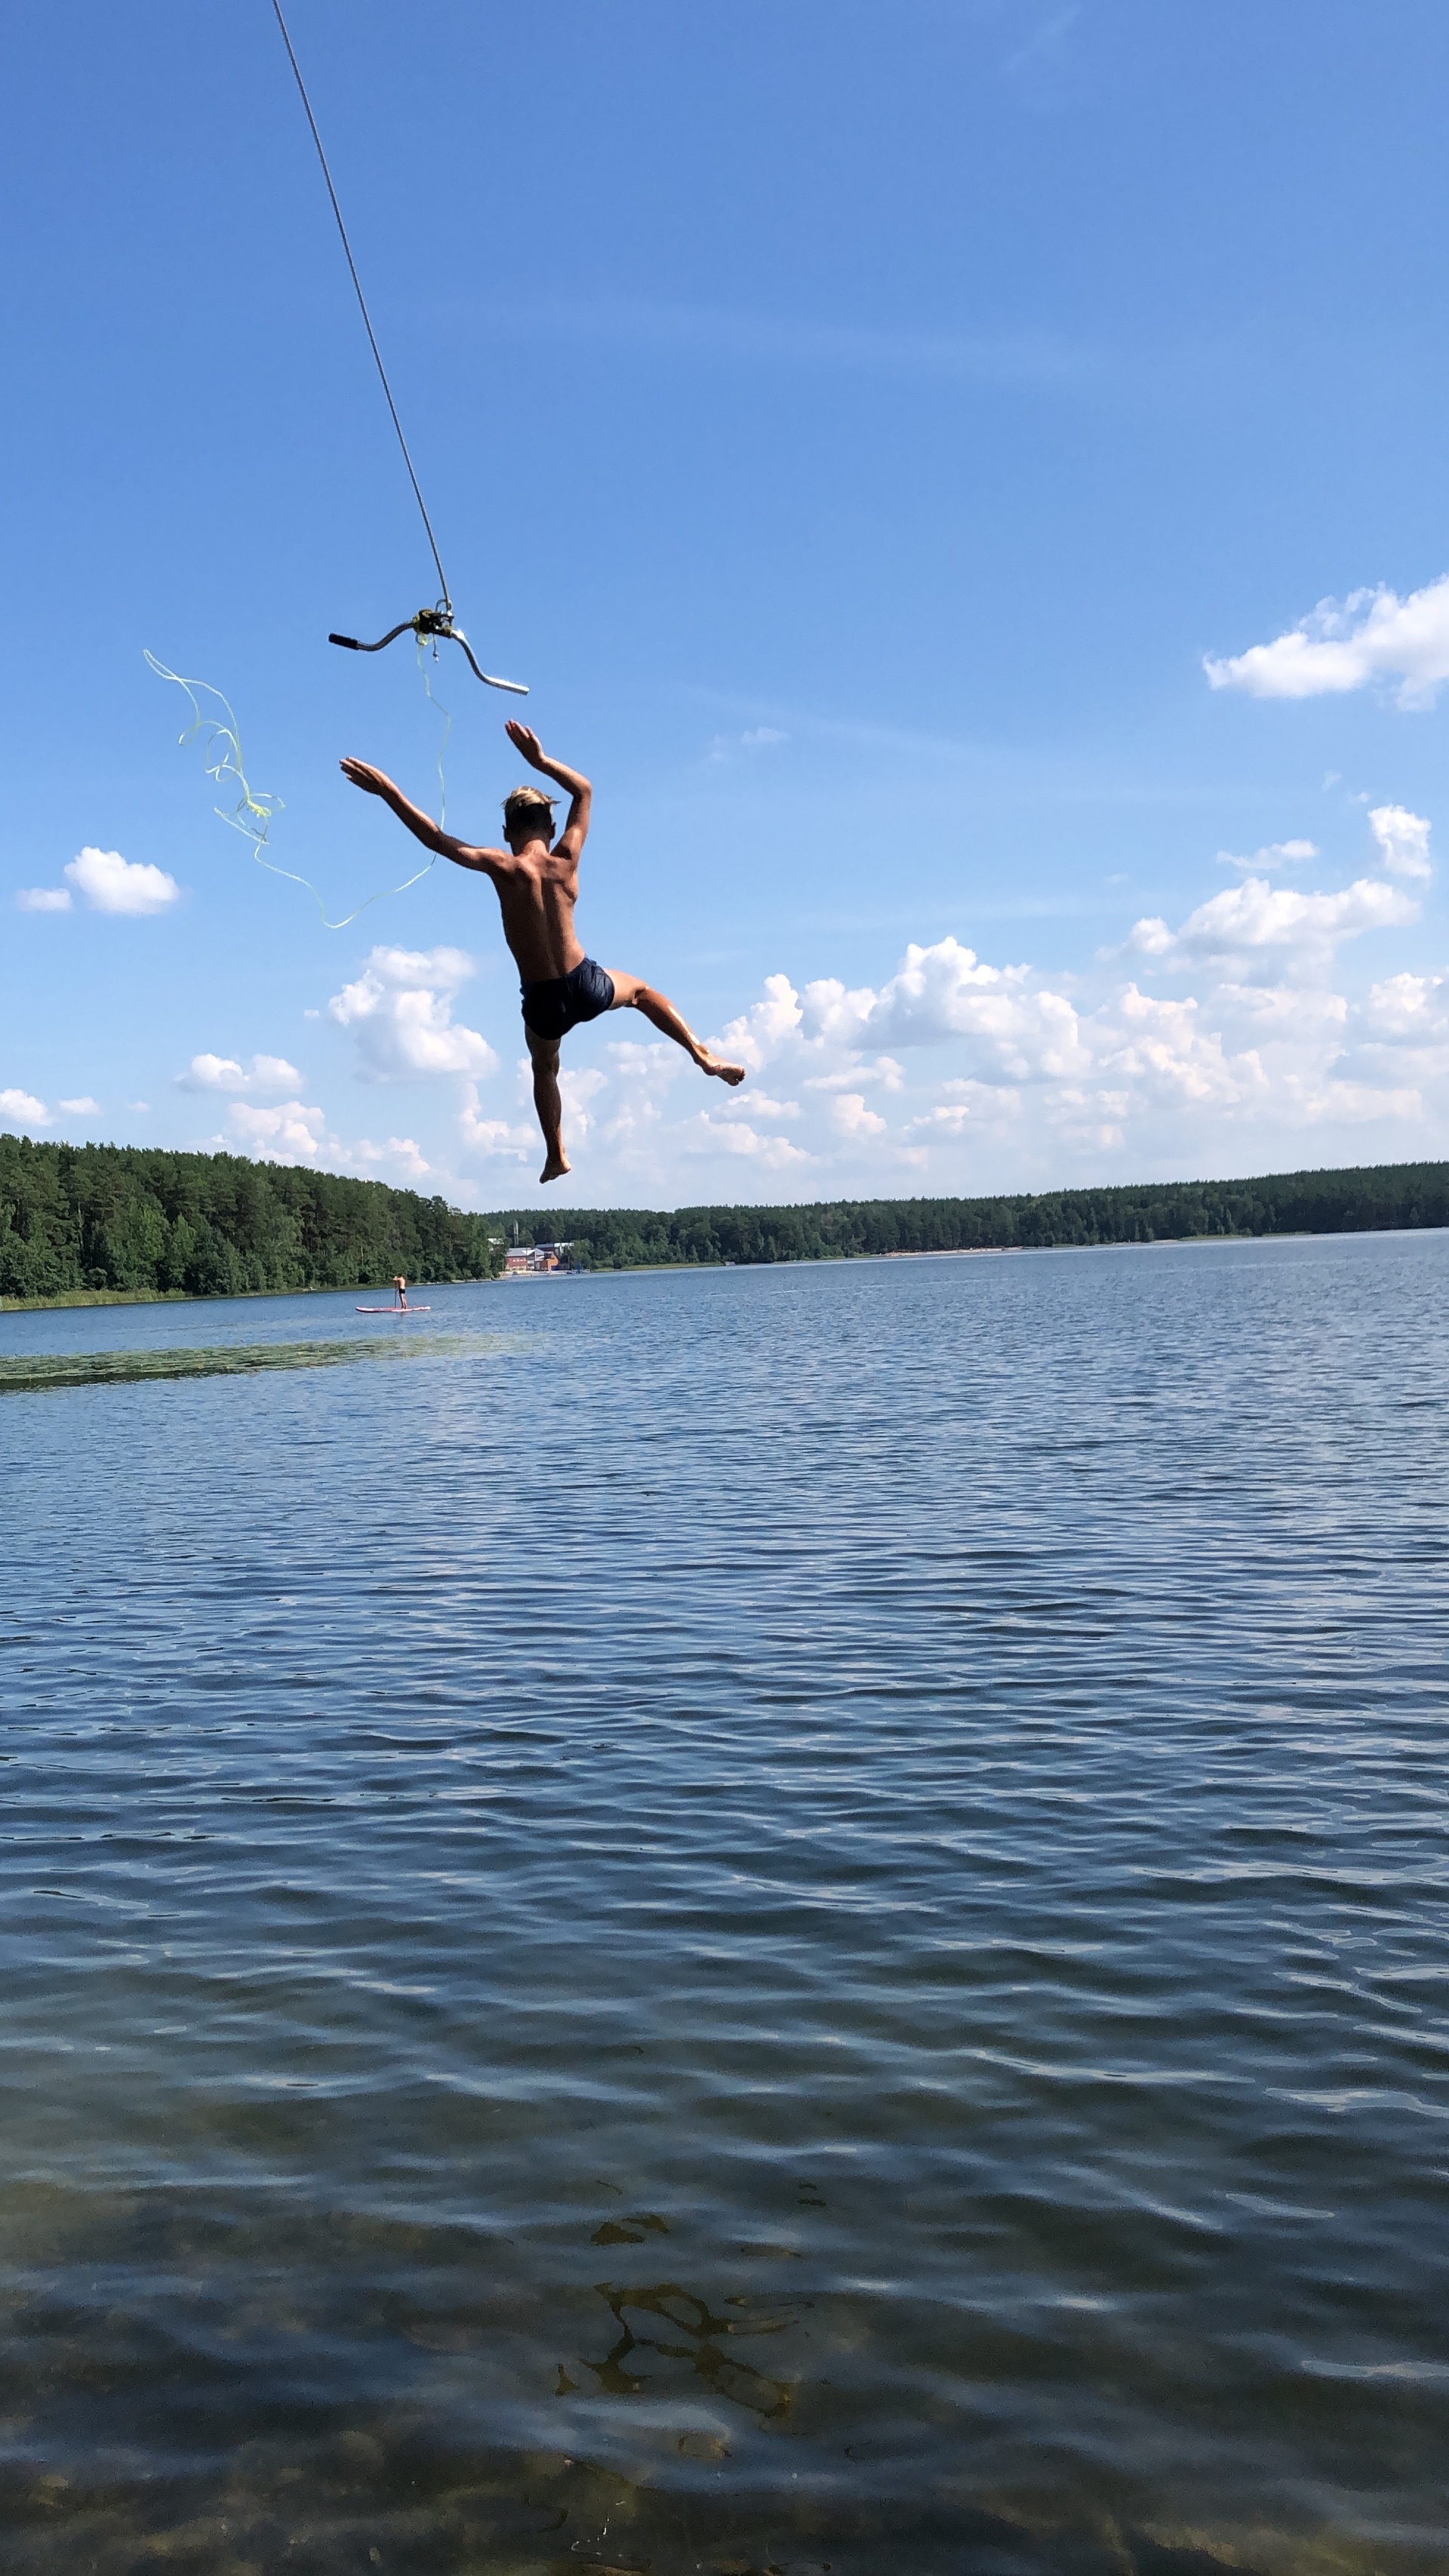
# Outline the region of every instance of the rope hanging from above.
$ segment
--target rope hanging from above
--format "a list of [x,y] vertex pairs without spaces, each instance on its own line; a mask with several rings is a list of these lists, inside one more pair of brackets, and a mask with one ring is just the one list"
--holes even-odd
[[434,609],[422,609],[393,628],[375,644],[366,644],[353,637],[332,632],[328,642],[354,651],[376,652],[410,628],[420,639],[447,640],[457,641],[476,677],[485,684],[518,695],[528,695],[527,687],[483,672],[464,633],[458,628],[438,543],[406,439],[370,315],[338,197],[316,119],[279,0],[271,1],[313,138],[374,361],[438,575],[440,594]]

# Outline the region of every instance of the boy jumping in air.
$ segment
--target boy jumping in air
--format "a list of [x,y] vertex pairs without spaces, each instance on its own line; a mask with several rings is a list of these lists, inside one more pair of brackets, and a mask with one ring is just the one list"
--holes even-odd
[[585,954],[574,927],[580,857],[589,826],[592,787],[586,778],[545,754],[534,731],[512,719],[504,729],[527,763],[567,791],[571,800],[565,830],[553,840],[553,798],[526,783],[509,794],[503,807],[505,850],[467,845],[441,830],[378,769],[350,756],[340,763],[344,774],[358,788],[382,798],[425,847],[491,879],[499,898],[504,935],[520,972],[523,1020],[532,1063],[534,1100],[547,1151],[540,1181],[550,1182],[570,1170],[561,1135],[562,1108],[558,1077],[560,1040],[573,1028],[613,1009],[633,1007],[687,1052],[702,1071],[735,1087],[745,1079],[745,1067],[720,1060],[701,1043],[668,999],[632,972],[607,972]]

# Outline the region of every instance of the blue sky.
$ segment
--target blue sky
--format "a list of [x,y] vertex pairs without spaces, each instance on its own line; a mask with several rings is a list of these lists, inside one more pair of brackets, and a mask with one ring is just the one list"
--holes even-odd
[[[597,787],[579,927],[589,951],[661,983],[699,1029],[741,1047],[751,1079],[728,1098],[630,1014],[579,1031],[566,1045],[574,1201],[597,1204],[956,1192],[1449,1154],[1449,945],[1434,859],[1443,820],[1449,629],[1442,139],[1449,19],[1427,1],[896,0],[895,6],[551,0],[532,10],[291,0],[289,13],[458,605],[485,665],[530,682],[529,718]],[[17,23],[4,102],[6,580],[0,1124],[34,1134],[232,1148],[438,1188],[466,1205],[541,1204],[513,976],[486,884],[444,866],[336,934],[221,823],[178,695],[146,670],[143,647],[229,694],[256,781],[285,798],[271,846],[340,912],[407,873],[414,845],[337,776],[344,751],[378,760],[427,803],[439,730],[405,643],[370,662],[328,648],[328,629],[378,634],[436,592],[268,0],[58,4]],[[450,708],[449,822],[485,838],[519,769],[495,698],[445,648],[433,684]]]

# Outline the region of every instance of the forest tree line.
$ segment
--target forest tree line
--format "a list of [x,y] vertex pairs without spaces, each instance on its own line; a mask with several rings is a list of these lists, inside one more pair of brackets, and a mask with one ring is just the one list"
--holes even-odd
[[701,1207],[667,1211],[550,1209],[546,1225],[536,1210],[501,1210],[487,1221],[493,1232],[523,1242],[570,1239],[578,1266],[602,1268],[725,1262],[745,1264],[976,1249],[1040,1249],[1223,1237],[1449,1226],[1449,1162],[1273,1175],[1239,1181],[1156,1183],[977,1198],[913,1198],[774,1207]]
[[703,1207],[670,1211],[526,1209],[479,1216],[379,1182],[215,1154],[46,1143],[0,1135],[0,1298],[51,1297],[84,1290],[205,1296],[272,1290],[382,1286],[398,1272],[421,1282],[496,1276],[502,1242],[569,1239],[579,1266],[601,1268],[730,1262],[748,1264],[922,1252],[1104,1245],[1199,1238],[1449,1227],[1449,1162],[1273,1175],[1239,1181],[1160,1183],[984,1197],[849,1201],[782,1207]]
[[396,1274],[434,1281],[494,1276],[503,1257],[490,1243],[490,1222],[409,1190],[308,1169],[259,1164],[237,1156],[90,1145],[77,1147],[0,1135],[0,1298],[46,1298],[82,1290],[215,1296],[257,1291],[385,1285]]

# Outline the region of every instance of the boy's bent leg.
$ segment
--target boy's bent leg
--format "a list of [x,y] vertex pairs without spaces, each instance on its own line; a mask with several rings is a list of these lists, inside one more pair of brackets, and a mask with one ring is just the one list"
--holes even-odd
[[747,1068],[715,1056],[697,1037],[669,999],[638,976],[609,969],[615,989],[613,1008],[635,1007],[662,1032],[682,1047],[701,1070],[734,1086],[744,1081]]
[[543,1183],[564,1175],[571,1168],[563,1146],[561,1130],[562,1104],[558,1077],[559,1063],[558,1041],[543,1038],[528,1028],[525,1022],[525,1033],[532,1061],[534,1102],[546,1148],[546,1161],[539,1178]]

